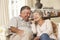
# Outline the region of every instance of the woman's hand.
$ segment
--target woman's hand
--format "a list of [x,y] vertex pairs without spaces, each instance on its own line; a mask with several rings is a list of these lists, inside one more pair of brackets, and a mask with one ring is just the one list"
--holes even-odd
[[34,40],[39,40],[39,37],[35,37]]

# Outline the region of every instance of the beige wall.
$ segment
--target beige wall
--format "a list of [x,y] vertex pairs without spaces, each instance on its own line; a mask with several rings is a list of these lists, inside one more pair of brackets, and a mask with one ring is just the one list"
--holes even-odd
[[[41,0],[41,2],[43,5],[43,7],[53,7],[55,9],[60,9],[60,0]],[[60,23],[60,17],[56,17],[58,18],[52,18],[51,20],[57,23]],[[29,2],[27,4],[32,7],[30,3],[29,5],[30,1],[32,4],[33,1],[33,7],[36,2],[36,0],[32,0],[31,2],[31,0],[26,2]]]
[[7,24],[8,22],[8,18],[9,20],[8,15],[8,0],[0,0],[0,26],[3,25]]
[[[41,0],[41,2],[43,5],[43,7],[52,7],[56,9],[60,9],[60,0]],[[26,4],[31,7],[33,6],[34,8],[34,5],[36,1],[37,0],[25,0],[28,2]]]
[[60,17],[54,17],[56,18],[51,18],[51,22],[52,21],[56,23],[60,23]]
[[33,8],[35,3],[35,0],[26,0],[26,5],[27,5]]
[[43,7],[52,7],[56,9],[60,9],[60,0],[41,0],[41,2],[43,5]]
[[[43,7],[53,7],[55,9],[60,9],[60,0],[41,0],[41,3],[43,3]],[[60,23],[60,17],[55,17],[57,18],[51,18],[51,20],[57,23]]]

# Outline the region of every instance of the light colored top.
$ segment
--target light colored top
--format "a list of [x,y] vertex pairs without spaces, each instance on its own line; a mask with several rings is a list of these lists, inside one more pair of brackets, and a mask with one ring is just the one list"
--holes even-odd
[[17,35],[17,34],[10,31],[11,32],[8,34],[14,34],[12,35],[11,35],[10,40],[17,40],[18,37],[18,40],[31,40],[32,36],[31,38],[32,33],[31,29],[30,22],[28,22],[24,21],[22,17],[18,16],[19,17],[15,17],[10,20],[9,24],[9,28],[12,26],[19,29],[24,31],[23,35],[21,36]]
[[27,22],[22,19],[22,17],[18,16],[19,17],[15,17],[10,20],[9,25],[9,29],[11,25],[12,26],[17,28],[21,30],[28,31],[30,32],[31,30],[30,22]]
[[33,33],[37,33],[37,36],[41,36],[43,33],[47,33],[50,37],[55,39],[56,38],[53,34],[53,30],[51,22],[48,18],[46,21],[45,19],[45,22],[40,26],[39,24],[35,25],[33,22],[31,25]]

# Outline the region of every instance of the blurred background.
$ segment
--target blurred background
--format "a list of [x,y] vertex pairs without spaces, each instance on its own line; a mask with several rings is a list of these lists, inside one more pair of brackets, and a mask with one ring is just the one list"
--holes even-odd
[[[8,26],[6,25],[8,24],[10,19],[15,16],[18,16],[20,13],[20,9],[21,7],[26,5],[31,7],[32,10],[35,9],[36,0],[0,0],[0,28],[1,26],[0,31],[1,31],[3,25],[3,29]],[[40,2],[43,4],[42,9],[46,8],[50,9],[48,8],[53,8],[55,10],[60,11],[60,0],[41,0]],[[57,35],[59,35],[58,38],[60,38],[60,31],[59,33],[60,27],[60,17],[54,17],[49,20],[51,20],[55,23],[58,24],[58,28],[57,26],[58,30],[57,29],[58,33]],[[7,38],[5,36],[2,37]],[[2,39],[0,40],[4,40],[6,39]],[[2,38],[1,36],[0,38]],[[4,35],[5,35],[5,34],[4,33]]]

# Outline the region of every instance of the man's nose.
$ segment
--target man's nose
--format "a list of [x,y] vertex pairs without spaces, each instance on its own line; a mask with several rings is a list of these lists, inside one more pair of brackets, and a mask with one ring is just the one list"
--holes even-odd
[[30,14],[27,15],[30,16]]

